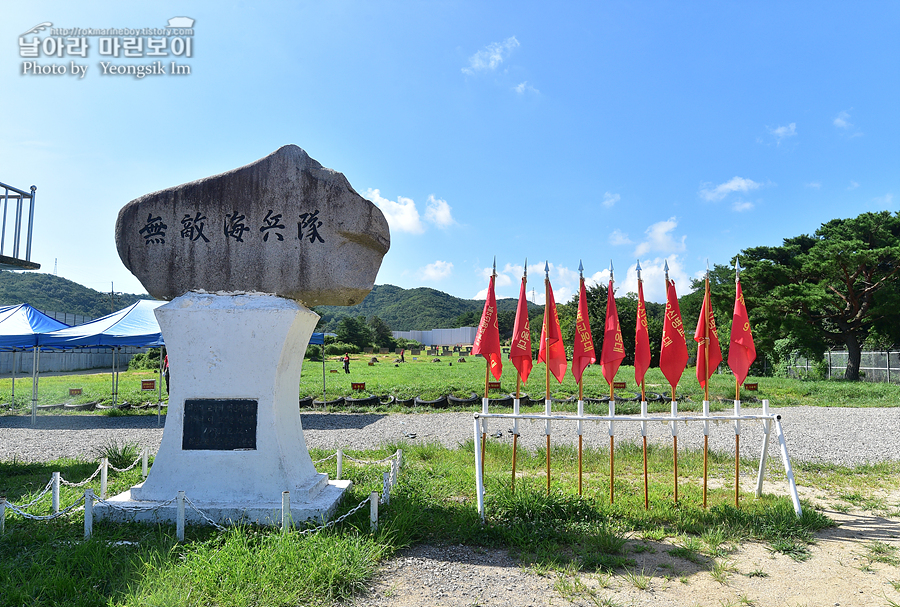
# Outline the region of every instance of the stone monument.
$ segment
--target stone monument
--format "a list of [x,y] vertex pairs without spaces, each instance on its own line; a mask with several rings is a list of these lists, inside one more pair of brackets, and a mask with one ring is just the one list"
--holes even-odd
[[[304,352],[319,317],[306,306],[357,304],[368,294],[390,243],[387,221],[376,206],[359,195],[342,174],[323,167],[298,147],[291,144],[246,167],[140,197],[121,208],[116,226],[116,247],[123,262],[153,297],[170,301],[156,310],[169,358],[171,381],[168,412],[161,446],[146,481],[109,500],[120,509],[97,505],[97,517],[115,519],[174,520],[175,504],[157,507],[181,492],[216,522],[243,521],[270,524],[280,521],[282,492],[290,491],[293,521],[330,517],[350,482],[330,480],[313,467],[302,431],[298,403],[299,382]],[[187,520],[201,521],[199,515],[189,510]]]

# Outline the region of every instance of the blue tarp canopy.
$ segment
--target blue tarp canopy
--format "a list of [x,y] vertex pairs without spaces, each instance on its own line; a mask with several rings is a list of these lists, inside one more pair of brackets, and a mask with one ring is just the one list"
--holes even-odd
[[37,340],[37,335],[66,328],[70,326],[52,318],[37,310],[28,304],[18,304],[20,305],[0,307],[0,350],[6,351],[28,349],[35,347]]
[[140,300],[133,305],[101,318],[76,326],[41,334],[38,339],[38,344],[43,348],[66,349],[84,347],[144,347],[164,345],[159,325],[154,313],[154,309],[164,304],[164,301]]

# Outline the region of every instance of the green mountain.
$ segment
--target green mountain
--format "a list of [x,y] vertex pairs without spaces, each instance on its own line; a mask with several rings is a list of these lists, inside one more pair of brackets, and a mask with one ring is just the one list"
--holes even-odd
[[[405,289],[391,285],[376,285],[359,305],[346,307],[336,306],[319,306],[313,309],[321,316],[316,331],[335,331],[340,320],[346,316],[371,318],[376,315],[394,331],[425,330],[463,326],[477,326],[484,306],[484,300],[463,299],[426,287]],[[510,312],[514,315],[518,301],[513,298],[498,299],[498,313]],[[543,308],[528,302],[530,315]]]
[[111,301],[110,293],[102,293],[61,277],[50,274],[27,272],[0,271],[0,305],[17,305],[26,302],[38,310],[79,314],[94,318],[101,317],[128,306],[141,299],[151,299],[147,294],[140,295],[116,293]]

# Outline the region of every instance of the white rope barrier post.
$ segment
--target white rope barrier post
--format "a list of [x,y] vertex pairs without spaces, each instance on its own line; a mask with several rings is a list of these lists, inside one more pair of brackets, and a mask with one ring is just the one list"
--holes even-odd
[[52,481],[52,509],[53,513],[59,513],[60,495],[60,472],[56,471],[57,472],[53,472]]
[[283,491],[282,496],[281,528],[282,533],[286,533],[292,526],[291,521],[290,491]]
[[403,450],[398,448],[397,453],[397,471],[399,474],[399,470],[403,465]]
[[148,475],[148,447],[145,446],[142,451],[142,475],[145,479]]
[[477,414],[474,419],[475,450],[476,494],[477,510],[480,515],[483,523],[485,518],[484,505],[484,481],[480,449],[478,448],[479,422]]
[[390,487],[391,473],[386,471],[383,475],[383,488],[382,501],[385,505],[389,505],[390,493]]
[[[373,533],[377,531],[378,523],[378,504],[379,500],[377,491],[370,494],[370,529]],[[477,452],[477,446],[476,449]]]
[[176,499],[177,512],[176,521],[176,535],[178,542],[184,542],[185,534],[185,491],[178,491]]
[[106,499],[107,495],[108,467],[108,457],[101,457],[101,480],[100,499]]
[[342,475],[343,463],[343,450],[339,448],[337,451],[337,465],[336,480],[341,480]]
[[93,503],[94,497],[93,490],[90,488],[85,489],[84,520],[84,531],[85,539],[90,539],[92,535],[93,517]]
[[787,477],[789,488],[795,512],[798,517],[802,516],[802,510],[795,480],[788,454],[786,442],[780,420],[780,415],[776,415],[774,421],[782,459]]
[[6,506],[6,497],[0,497],[0,534],[5,533]]
[[[769,442],[772,426],[772,419],[766,419],[763,423],[764,436],[760,459],[760,463],[757,476],[756,493],[756,497],[761,497],[765,473],[765,466]],[[770,415],[769,410],[769,400],[763,399],[762,406],[763,416],[767,417]]]

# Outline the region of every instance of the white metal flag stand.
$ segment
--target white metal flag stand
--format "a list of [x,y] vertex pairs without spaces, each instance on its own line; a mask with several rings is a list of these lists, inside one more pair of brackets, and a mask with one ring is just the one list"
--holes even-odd
[[[781,422],[781,416],[770,412],[768,400],[762,400],[762,414],[752,415],[742,414],[738,402],[735,407],[735,415],[710,415],[707,404],[700,416],[679,415],[674,405],[672,415],[647,415],[646,403],[642,403],[641,415],[615,415],[612,407],[610,415],[604,416],[576,414],[578,415],[528,414],[516,414],[486,413],[486,407],[480,412],[474,414],[474,427],[475,445],[479,445],[480,434],[486,430],[486,419],[511,419],[518,431],[518,420],[531,419],[545,422],[545,432],[549,433],[550,421],[577,422],[579,432],[584,422],[608,422],[611,434],[613,430],[613,422],[620,423],[636,422],[641,424],[642,434],[646,432],[646,423],[651,422],[671,423],[673,434],[677,434],[676,422],[703,422],[705,435],[709,435],[709,422],[733,421],[735,431],[740,433],[740,421],[757,421],[762,423],[764,435],[756,486],[756,496],[761,497],[769,440],[774,426],[786,475],[788,487],[795,513],[798,517],[802,515],[802,511],[794,475],[788,454],[786,441]],[[475,447],[475,457],[477,504],[478,511],[483,521],[485,517],[484,495],[485,495],[483,466],[481,450]],[[583,401],[579,401],[578,406],[579,413],[583,411]]]

